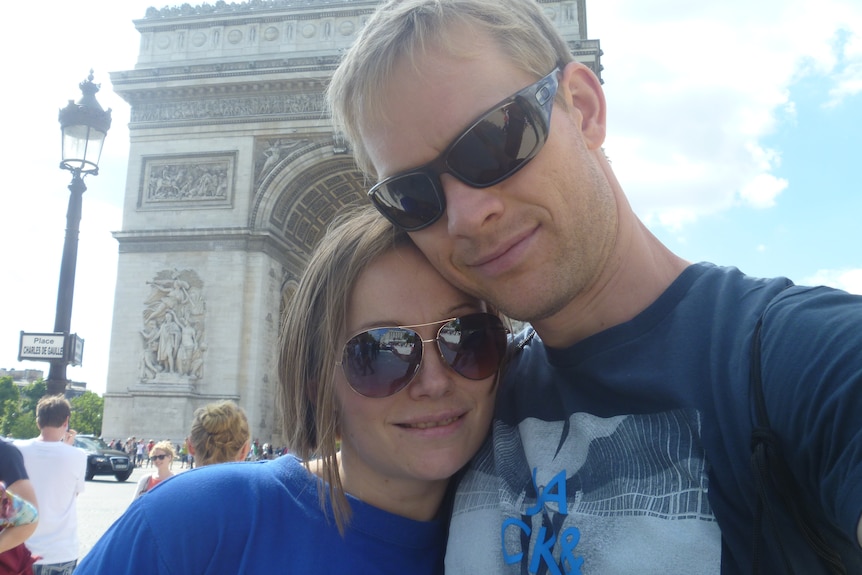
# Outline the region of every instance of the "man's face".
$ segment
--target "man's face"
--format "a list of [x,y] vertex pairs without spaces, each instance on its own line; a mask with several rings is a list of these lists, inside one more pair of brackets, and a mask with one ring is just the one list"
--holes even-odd
[[[616,204],[609,185],[595,158],[600,144],[582,136],[583,115],[575,106],[554,105],[548,142],[528,165],[507,179],[487,189],[473,188],[444,173],[441,178],[447,205],[445,214],[431,226],[411,234],[412,239],[444,277],[465,291],[486,300],[514,319],[537,321],[556,314],[593,286],[611,249],[616,229]],[[430,50],[415,66],[403,60],[396,68],[396,81],[382,94],[386,119],[363,126],[362,137],[380,179],[429,163],[485,111],[550,71],[541,70],[532,75],[515,68],[492,42],[475,33],[455,35],[455,51]],[[577,85],[568,81],[569,75],[561,73],[558,94],[570,100]],[[456,52],[470,57],[450,56]]]

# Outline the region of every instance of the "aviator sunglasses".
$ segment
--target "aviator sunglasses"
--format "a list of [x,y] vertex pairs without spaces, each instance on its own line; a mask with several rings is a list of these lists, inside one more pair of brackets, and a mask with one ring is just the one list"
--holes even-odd
[[[425,343],[436,342],[440,357],[456,372],[467,379],[480,380],[493,375],[499,368],[507,347],[507,330],[498,316],[486,313],[475,313],[463,316],[419,325],[372,328],[353,335],[345,344],[341,361],[335,364],[341,367],[348,383],[353,390],[366,397],[379,398],[391,396],[407,386],[415,377],[420,368]],[[434,339],[424,340],[413,328],[440,325]]]
[[490,187],[510,177],[536,156],[547,140],[553,103],[558,88],[557,67],[551,73],[497,104],[477,119],[434,160],[428,164],[385,178],[370,189],[368,195],[378,210],[395,225],[407,231],[418,231],[436,222],[445,212],[446,203],[440,174],[448,173],[469,186],[476,188]]

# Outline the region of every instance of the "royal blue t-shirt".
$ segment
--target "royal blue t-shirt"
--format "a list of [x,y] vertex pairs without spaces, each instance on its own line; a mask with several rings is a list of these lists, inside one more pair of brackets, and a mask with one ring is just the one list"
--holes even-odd
[[132,504],[82,560],[75,575],[114,574],[120,571],[129,575],[171,575],[300,573],[343,574],[348,573],[437,575],[441,574],[445,524],[439,521],[420,522],[392,514],[349,497],[353,517],[342,538],[333,521],[321,512],[318,495],[319,479],[309,473],[294,456],[285,456],[271,461],[210,465],[185,472],[164,481]]

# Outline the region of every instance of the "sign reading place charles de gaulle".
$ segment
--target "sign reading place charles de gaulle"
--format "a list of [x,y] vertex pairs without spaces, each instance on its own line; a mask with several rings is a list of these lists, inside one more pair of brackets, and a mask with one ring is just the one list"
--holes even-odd
[[53,333],[26,333],[21,330],[20,335],[18,361],[26,360],[45,361],[64,360],[74,366],[81,366],[84,346],[84,339],[75,334]]
[[31,360],[40,361],[61,360],[66,359],[65,333],[26,333],[21,331],[20,336],[18,360]]

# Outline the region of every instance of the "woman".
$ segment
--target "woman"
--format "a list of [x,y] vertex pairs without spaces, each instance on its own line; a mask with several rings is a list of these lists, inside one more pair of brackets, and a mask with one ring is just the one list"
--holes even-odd
[[497,373],[506,349],[506,329],[484,303],[457,290],[440,276],[403,233],[396,231],[370,206],[342,216],[319,243],[284,317],[279,373],[284,429],[295,454],[268,461],[210,466],[181,474],[132,506],[84,558],[75,575],[108,573],[134,555],[126,573],[407,573],[417,575],[441,573],[447,518],[446,496],[450,478],[462,468],[483,442],[491,421]]
[[203,406],[195,411],[188,442],[190,453],[196,457],[199,466],[228,462],[235,462],[245,460],[250,448],[251,439],[248,421],[244,410],[231,401],[222,401]]
[[157,470],[153,473],[142,477],[139,481],[133,499],[133,501],[140,497],[151,490],[162,481],[174,475],[170,468],[172,460],[175,456],[174,448],[169,441],[160,441],[154,445],[149,454],[149,458],[154,464]]

